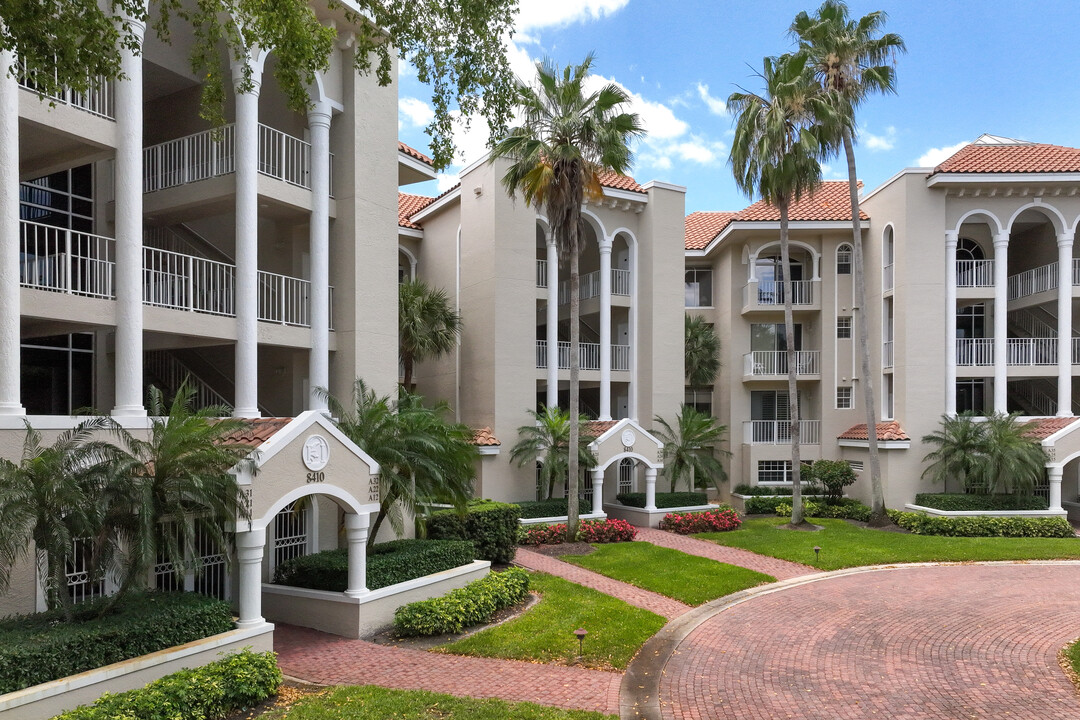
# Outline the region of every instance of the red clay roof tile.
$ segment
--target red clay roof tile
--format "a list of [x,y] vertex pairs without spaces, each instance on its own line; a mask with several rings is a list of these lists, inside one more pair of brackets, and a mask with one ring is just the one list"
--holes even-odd
[[473,444],[477,446],[500,446],[501,444],[494,435],[491,427],[474,428],[473,440]]
[[[899,423],[895,421],[889,421],[876,424],[877,439],[880,441],[907,441],[911,439],[903,430]],[[869,440],[867,424],[863,423],[854,426],[838,436],[838,439],[845,440]]]
[[685,250],[698,250],[705,249],[709,244],[735,217],[737,213],[731,212],[703,212],[699,211],[688,215],[685,219]]
[[[794,221],[849,221],[851,217],[851,209],[849,193],[849,183],[845,180],[823,182],[814,193],[805,196],[789,208],[789,220]],[[774,206],[762,200],[737,213],[733,221],[778,221],[780,217],[779,210]],[[860,218],[865,221],[870,217],[860,210]]]
[[600,184],[604,187],[646,194],[646,190],[637,183],[634,178],[628,175],[619,175],[613,172],[604,172],[600,174]]
[[995,145],[973,144],[966,145],[935,168],[932,174],[945,173],[1053,173],[1080,172],[1080,149],[1053,145],[1032,143],[1028,144],[1009,144]]
[[1078,418],[1074,417],[1048,417],[1035,419],[1026,426],[1023,436],[1035,440],[1042,440],[1047,438],[1056,432],[1077,422]]
[[258,447],[291,422],[293,418],[284,417],[280,418],[274,417],[251,419],[247,428],[233,433],[223,438],[222,442]]
[[582,428],[582,436],[588,438],[598,438],[618,423],[618,420],[611,420],[605,421],[597,420],[593,420],[584,424]]
[[399,226],[412,229],[422,229],[421,226],[411,221],[411,216],[431,204],[436,198],[424,196],[408,194],[399,192],[398,197],[398,208]]
[[398,151],[403,153],[428,165],[433,167],[433,160],[422,152],[411,147],[400,141],[398,141]]

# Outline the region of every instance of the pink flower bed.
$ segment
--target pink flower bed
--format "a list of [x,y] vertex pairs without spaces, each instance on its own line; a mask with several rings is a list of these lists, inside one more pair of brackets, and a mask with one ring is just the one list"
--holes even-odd
[[729,508],[720,508],[720,509],[701,512],[681,513],[670,513],[665,516],[661,524],[661,529],[680,534],[728,531],[738,529],[741,524],[741,519],[735,510]]
[[586,521],[581,524],[578,535],[578,540],[591,543],[606,543],[631,541],[636,537],[637,529],[628,522],[620,519],[609,519],[605,520]]
[[553,525],[542,525],[527,527],[520,538],[519,543],[525,545],[558,544],[565,542],[567,529],[566,524],[557,524]]

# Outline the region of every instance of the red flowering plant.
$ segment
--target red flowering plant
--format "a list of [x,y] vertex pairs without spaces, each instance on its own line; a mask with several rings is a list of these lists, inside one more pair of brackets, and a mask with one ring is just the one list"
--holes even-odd
[[665,516],[661,524],[661,529],[680,534],[687,534],[707,532],[718,532],[734,530],[739,528],[741,524],[741,519],[736,511],[728,507],[721,507],[716,510],[712,510],[701,512],[677,513],[670,513]]
[[519,536],[519,544],[526,545],[559,544],[565,542],[567,528],[566,524],[556,524],[552,525],[534,525],[523,528]]
[[638,530],[628,522],[620,519],[608,519],[604,520],[586,521],[581,523],[577,539],[582,542],[597,543],[628,542],[633,540],[636,536]]

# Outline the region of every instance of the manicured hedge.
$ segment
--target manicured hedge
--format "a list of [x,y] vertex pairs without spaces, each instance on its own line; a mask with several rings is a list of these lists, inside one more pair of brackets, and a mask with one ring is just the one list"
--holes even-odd
[[[404,539],[377,544],[368,551],[366,574],[367,589],[378,589],[471,563],[475,558],[473,543],[465,541]],[[274,584],[337,592],[343,592],[347,589],[348,575],[347,549],[335,549],[292,559],[276,567],[274,578]]]
[[[810,517],[832,519],[848,519],[866,522],[870,520],[873,509],[852,498],[844,498],[841,502],[832,504],[819,502],[804,501],[804,517]],[[787,503],[782,503],[777,506],[775,514],[782,517],[790,517],[792,513],[792,505],[789,498]]]
[[889,517],[899,526],[915,534],[957,537],[1038,537],[1061,538],[1075,537],[1075,532],[1066,519],[1058,517],[1050,518],[967,516],[957,517],[932,516],[921,513],[889,510]]
[[[708,505],[706,494],[701,492],[675,492],[673,493],[655,493],[656,508],[664,508]],[[619,493],[616,497],[617,501],[623,505],[641,508],[646,507],[646,494],[641,492],[633,493]]]
[[1049,507],[1047,501],[1041,497],[1033,496],[994,494],[928,493],[918,493],[915,498],[916,505],[947,511],[988,511],[1029,510],[1045,510]]
[[[788,496],[792,495],[793,491],[791,486],[754,486],[744,483],[736,486],[733,490],[733,494],[753,496]],[[804,486],[804,495],[809,491],[809,487]]]
[[232,630],[234,626],[230,604],[193,593],[148,593],[127,597],[105,617],[97,618],[107,600],[83,604],[77,610],[75,623],[65,623],[58,611],[9,618],[0,623],[0,694],[47,682]]
[[510,568],[502,572],[491,573],[485,577],[437,598],[411,603],[395,610],[394,624],[398,634],[405,636],[426,636],[460,632],[467,627],[488,622],[498,610],[517,604],[528,596],[529,574],[521,568]]
[[[775,514],[778,506],[783,505],[791,506],[792,500],[790,493],[788,495],[768,496],[755,496],[744,499],[744,511],[746,515],[757,514]],[[808,502],[812,498],[816,500],[821,496],[803,494],[804,502]]]
[[720,506],[717,510],[699,512],[677,513],[668,513],[663,519],[660,526],[661,529],[680,534],[686,534],[708,532],[718,532],[734,530],[739,528],[742,522],[737,512],[728,506]]
[[485,501],[475,501],[469,505],[464,516],[455,510],[440,510],[428,517],[426,523],[427,535],[430,539],[453,540],[470,540],[474,545],[476,558],[501,563],[511,563],[515,553],[520,514],[520,509],[517,505]]
[[53,720],[219,720],[237,711],[252,707],[277,692],[283,680],[273,652],[260,653],[244,650],[198,668],[181,670],[150,683],[143,688],[116,694],[105,694],[94,703],[56,716]]
[[[554,498],[549,500],[533,501],[522,501],[515,503],[521,510],[520,517],[526,519],[567,516],[568,512],[568,498]],[[582,497],[579,501],[579,515],[592,513],[592,502]]]

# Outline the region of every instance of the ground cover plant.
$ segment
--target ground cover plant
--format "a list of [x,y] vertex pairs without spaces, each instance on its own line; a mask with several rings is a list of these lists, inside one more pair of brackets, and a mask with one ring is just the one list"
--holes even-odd
[[[872,508],[852,498],[841,498],[831,502],[815,502],[807,500],[803,503],[805,517],[817,518],[850,519],[865,522],[869,521],[872,514]],[[792,507],[790,501],[777,504],[775,514],[781,517],[790,517],[792,513]]]
[[[824,528],[817,532],[795,532],[779,529],[787,520],[779,518],[755,518],[744,521],[742,528],[734,532],[702,534],[695,536],[722,545],[741,548],[762,554],[809,565],[825,570],[868,565],[912,562],[1059,559],[1080,559],[1080,538],[1021,538],[928,536],[885,531],[859,527],[843,520],[815,519],[814,523]],[[815,557],[814,546],[821,547],[820,555]]]
[[439,597],[411,603],[397,608],[394,617],[395,630],[402,636],[428,636],[449,633],[460,633],[465,628],[488,622],[497,611],[516,605],[527,598],[529,589],[529,574],[521,568],[511,568],[503,572],[492,573],[461,588],[455,589]]
[[374,718],[393,718],[397,720],[524,720],[616,720],[615,716],[594,712],[560,709],[528,703],[511,703],[494,699],[474,699],[416,690],[396,690],[370,686],[337,687],[336,688],[304,698],[288,708],[273,711],[262,720],[368,720]]
[[[372,590],[403,582],[471,563],[475,558],[474,543],[463,540],[427,540],[405,539],[377,544],[368,550],[367,565],[367,587]],[[273,580],[275,584],[344,593],[348,582],[348,549],[335,549],[291,559],[276,567]]]
[[575,664],[578,652],[578,642],[572,632],[583,627],[588,633],[585,639],[582,664],[587,667],[609,670],[623,670],[644,642],[661,629],[667,623],[665,618],[591,589],[542,573],[531,573],[531,588],[541,596],[540,601],[519,617],[502,624],[440,647],[439,651],[462,655],[502,658],[567,665]]
[[1011,517],[977,516],[943,517],[914,512],[889,511],[891,519],[899,526],[915,534],[958,537],[1048,538],[1075,538],[1075,531],[1066,519],[1061,517]]
[[687,534],[703,532],[719,532],[737,529],[742,521],[737,512],[726,506],[721,506],[715,510],[700,512],[676,513],[668,513],[663,519],[660,526],[661,529],[680,534]]
[[[576,537],[578,541],[594,543],[610,543],[631,541],[636,537],[637,531],[628,521],[608,518],[604,520],[585,521],[581,523]],[[566,541],[566,524],[524,526],[519,531],[518,543],[524,545],[539,545],[560,544]]]
[[561,559],[629,584],[667,596],[690,605],[696,605],[761,584],[776,581],[773,577],[747,569],[643,542],[596,547],[596,551],[587,555],[562,557]]

